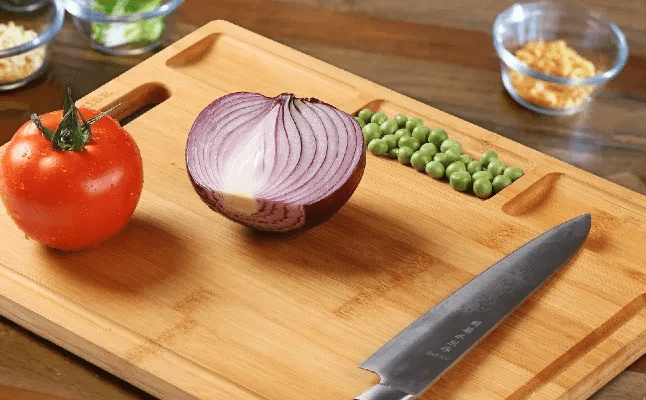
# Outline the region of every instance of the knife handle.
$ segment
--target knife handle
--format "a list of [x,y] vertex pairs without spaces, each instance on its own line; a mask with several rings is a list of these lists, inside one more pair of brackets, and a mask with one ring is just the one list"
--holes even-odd
[[353,400],[412,400],[416,399],[416,396],[392,388],[384,385],[379,384],[374,386],[357,397]]

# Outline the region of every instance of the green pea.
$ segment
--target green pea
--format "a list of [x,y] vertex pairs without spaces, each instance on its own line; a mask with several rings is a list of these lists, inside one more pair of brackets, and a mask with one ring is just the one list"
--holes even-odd
[[411,157],[410,161],[412,166],[419,171],[424,171],[427,163],[432,162],[432,156],[426,152],[420,151],[416,151]]
[[486,168],[487,168],[489,163],[493,160],[497,160],[498,156],[496,152],[494,151],[487,151],[482,154],[480,161],[485,169]]
[[398,128],[397,123],[393,120],[387,120],[380,125],[380,127],[382,134],[393,134],[396,132]]
[[445,169],[444,165],[441,162],[434,160],[426,164],[425,170],[427,174],[434,178],[439,179],[443,177],[444,175]]
[[452,147],[451,147],[444,151],[445,155],[446,154],[448,162],[450,163],[461,160],[460,159],[460,153],[456,148]]
[[377,138],[379,139],[374,139],[369,142],[368,146],[368,150],[372,153],[376,155],[380,155],[385,154],[388,150],[388,145],[384,139],[381,139]]
[[367,123],[371,122],[371,118],[373,115],[374,114],[372,110],[368,108],[366,108],[358,112],[360,113],[358,113],[357,117],[361,119],[366,123]]
[[467,171],[473,175],[474,174],[483,170],[482,164],[478,161],[472,161],[467,164]]
[[511,184],[511,179],[508,177],[504,175],[498,175],[493,178],[492,185],[492,187],[494,192],[498,192],[503,189],[510,184]]
[[397,122],[399,128],[405,128],[408,118],[404,115],[400,113],[401,114],[397,114],[394,118],[395,122]]
[[382,139],[386,141],[387,144],[389,149],[392,149],[398,147],[398,141],[397,137],[393,134],[387,134],[382,137]]
[[406,129],[398,129],[394,134],[397,138],[398,142],[402,137],[406,136],[410,137],[411,135],[410,131],[409,131]]
[[438,161],[439,162],[445,167],[449,165],[451,163],[449,162],[448,162],[446,154],[439,152],[441,153],[437,153],[433,158],[434,161]]
[[502,175],[506,167],[505,167],[504,163],[498,160],[492,160],[488,165],[487,169],[494,177],[498,175]]
[[440,146],[440,151],[445,152],[450,148],[454,148],[461,154],[462,150],[462,146],[461,145],[457,140],[453,139],[445,139]]
[[462,162],[466,165],[467,165],[472,161],[472,157],[470,155],[466,154],[461,154],[461,156],[460,157]]
[[428,153],[433,157],[434,156],[438,153],[437,147],[434,144],[430,143],[425,143],[420,147],[419,151],[424,151]]
[[405,124],[405,128],[411,132],[413,131],[415,127],[423,125],[423,122],[421,118],[418,117],[414,117],[409,119],[408,120]]
[[398,151],[399,149],[395,147],[388,150],[386,154],[389,158],[393,158],[394,159],[398,158]]
[[524,174],[523,170],[521,168],[517,167],[507,167],[503,173],[503,175],[504,175],[510,178],[512,182],[514,181]]
[[373,114],[370,120],[370,122],[376,123],[376,124],[380,125],[384,122],[388,120],[388,118],[386,114],[382,112],[378,112],[378,113]]
[[[491,182],[492,181],[494,177],[493,176],[490,172],[480,170],[482,171],[478,171],[472,174],[472,177],[474,181],[481,178],[484,178],[490,181]],[[468,171],[468,166],[467,169]]]
[[365,122],[362,118],[356,117],[355,118],[359,124],[362,129],[366,124]]
[[428,141],[428,137],[430,133],[430,129],[422,125],[415,127],[411,133],[411,136],[417,138],[420,142],[421,143],[425,143]]
[[366,143],[370,143],[373,139],[381,138],[381,131],[379,127],[376,123],[367,123],[362,129],[363,135],[365,139]]
[[441,145],[444,141],[448,139],[448,135],[446,131],[443,129],[437,128],[430,131],[428,141],[429,143],[433,143],[439,150],[441,146]]
[[484,178],[473,179],[473,191],[476,196],[483,199],[487,198],[491,195],[492,191],[492,183],[488,179],[483,177]]
[[411,148],[407,146],[404,146],[399,148],[397,152],[397,156],[400,163],[405,164],[409,164],[412,156],[413,155],[415,151]]
[[471,185],[471,175],[466,171],[458,171],[454,172],[449,176],[449,180],[450,184],[455,190],[463,192],[468,191]]
[[412,137],[408,137],[404,136],[404,137],[400,138],[398,142],[398,144],[400,148],[405,146],[410,148],[416,151],[420,148],[420,143],[418,139]]
[[446,177],[450,177],[454,172],[461,171],[466,171],[466,166],[460,161],[455,161],[450,164],[446,167],[445,174]]

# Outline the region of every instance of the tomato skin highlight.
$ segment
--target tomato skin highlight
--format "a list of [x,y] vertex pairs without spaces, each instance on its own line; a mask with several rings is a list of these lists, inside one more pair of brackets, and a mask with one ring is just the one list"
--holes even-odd
[[[92,137],[81,151],[63,151],[53,149],[50,141],[30,120],[19,129],[6,146],[0,160],[0,194],[9,214],[21,230],[28,236],[47,246],[64,250],[79,250],[96,244],[112,236],[121,230],[130,219],[138,203],[143,187],[143,166],[140,152],[133,138],[114,119],[105,116],[91,126]],[[44,128],[55,130],[62,118],[62,110],[39,116]],[[81,108],[80,112],[87,119],[99,114],[97,111]]]

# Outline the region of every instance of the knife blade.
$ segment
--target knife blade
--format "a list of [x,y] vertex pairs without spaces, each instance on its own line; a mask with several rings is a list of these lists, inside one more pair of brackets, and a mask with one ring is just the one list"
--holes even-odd
[[469,350],[473,348],[577,252],[587,237],[591,224],[591,214],[583,214],[540,235],[502,259],[460,288],[398,334],[362,363],[359,367],[379,374],[381,382],[354,399],[356,400],[413,400],[426,390],[445,372],[458,362]]

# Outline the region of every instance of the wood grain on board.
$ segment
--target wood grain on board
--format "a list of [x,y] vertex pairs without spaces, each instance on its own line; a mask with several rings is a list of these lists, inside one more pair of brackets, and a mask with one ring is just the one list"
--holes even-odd
[[[626,67],[585,113],[573,117],[555,118],[536,115],[515,104],[502,89],[489,29],[496,14],[513,2],[509,1],[482,2],[472,1],[455,3],[408,0],[385,2],[368,0],[334,1],[289,0],[281,2],[254,0],[211,2],[205,8],[200,0],[186,0],[177,14],[171,40],[176,40],[214,19],[225,19],[456,116],[645,195],[646,167],[646,128],[640,122],[645,118],[646,66],[646,3],[637,0],[623,2],[619,5],[596,1],[575,1],[611,19],[623,29],[629,41],[631,56]],[[69,19],[52,46],[52,67],[47,75],[25,88],[0,94],[0,143],[4,142],[33,112],[44,113],[61,107],[65,87],[71,83],[76,96],[84,96],[147,58],[150,54],[133,57],[109,56],[90,50]],[[49,343],[3,320],[2,327],[10,334],[0,336],[3,355],[0,359],[0,384],[19,386],[86,399],[139,399],[144,394]],[[640,383],[641,376],[626,372],[593,398],[641,398],[645,391]],[[4,372],[15,369],[18,364],[22,368],[20,376]],[[631,369],[643,371],[642,363],[636,363]],[[17,342],[6,341],[11,335]]]

